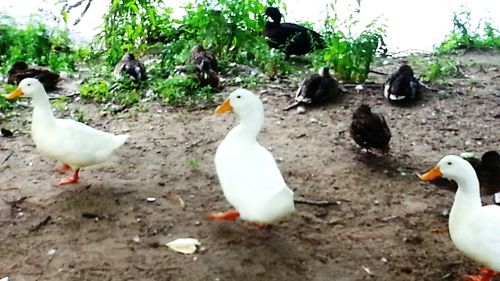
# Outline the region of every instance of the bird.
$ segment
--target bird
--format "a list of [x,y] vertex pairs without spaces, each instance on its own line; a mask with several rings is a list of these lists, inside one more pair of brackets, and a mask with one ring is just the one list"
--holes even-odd
[[198,81],[200,86],[202,87],[209,86],[213,88],[217,88],[219,85],[219,79],[216,72],[212,69],[210,67],[210,62],[207,60],[202,60],[200,64],[194,68],[194,72]]
[[500,276],[500,232],[500,206],[492,205],[482,206],[480,194],[480,186],[478,178],[474,169],[470,163],[459,156],[453,155],[447,155],[440,160],[435,167],[424,174],[418,176],[422,180],[427,181],[442,177],[455,181],[458,185],[458,189],[449,216],[449,231],[452,241],[457,249],[465,255],[486,267],[481,270],[481,275],[476,276],[468,275],[464,276],[466,280],[473,281],[489,281],[493,277]]
[[391,132],[383,115],[372,112],[370,106],[362,104],[353,112],[352,121],[350,127],[350,135],[357,144],[368,151],[373,148],[379,149],[386,154],[390,148],[389,144],[391,137]]
[[24,78],[35,78],[40,81],[43,85],[46,91],[52,91],[56,89],[57,85],[60,80],[60,76],[58,73],[50,71],[46,69],[38,67],[28,66],[26,62],[22,61],[16,61],[12,66],[8,72],[7,84],[18,85]]
[[415,78],[413,70],[408,64],[402,64],[398,69],[398,70],[389,75],[384,85],[384,97],[390,102],[396,104],[401,104],[410,102],[415,101],[420,97],[421,90],[419,81]]
[[196,66],[200,65],[204,61],[208,62],[208,64],[209,68],[216,72],[219,71],[218,61],[217,60],[213,53],[208,50],[206,50],[203,46],[199,45],[195,45],[191,50],[190,57],[190,61],[192,65],[196,65]]
[[266,21],[265,25],[264,34],[268,41],[269,47],[282,50],[288,59],[291,55],[303,55],[318,49],[322,49],[325,47],[325,43],[321,35],[314,31],[303,26],[291,23],[281,23],[282,15],[277,7],[268,7],[265,12],[265,15],[271,19],[271,21]]
[[239,124],[231,130],[218,146],[215,156],[215,162],[216,172],[224,194],[229,202],[236,210],[209,215],[209,220],[233,220],[239,218],[261,225],[267,225],[276,222],[289,215],[295,210],[292,190],[287,186],[272,154],[257,141],[257,137],[264,123],[264,108],[261,99],[250,91],[243,89],[236,89],[215,111],[216,113],[233,112],[239,117]]
[[37,149],[43,154],[62,162],[63,163],[62,170],[67,170],[70,168],[74,169],[73,176],[59,180],[59,185],[77,183],[79,179],[79,170],[81,168],[93,165],[106,161],[111,155],[113,151],[124,144],[129,135],[115,135],[92,128],[86,125],[70,119],[56,119],[52,113],[51,106],[49,99],[42,85],[37,79],[31,78],[27,78],[22,80],[17,89],[8,95],[6,99],[14,99],[22,96],[31,98],[33,103],[33,111],[31,129],[31,135],[35,144]]
[[[500,154],[496,151],[493,150],[484,152],[480,159],[473,157],[462,157],[471,164],[475,171],[479,180],[480,184],[480,191],[481,195],[492,195],[500,192]],[[449,190],[456,191],[458,185],[454,182],[443,178],[439,178],[430,182],[438,186],[443,187]]]
[[328,67],[321,67],[317,73],[310,75],[303,80],[300,85],[296,93],[295,98],[295,102],[284,109],[285,111],[295,107],[302,104],[307,104],[318,105],[328,101],[338,96],[339,90],[338,83],[336,79],[330,75]]
[[125,53],[122,58],[116,65],[113,72],[115,76],[120,76],[123,72],[129,75],[137,82],[146,81],[148,78],[144,64],[135,58],[134,54],[130,53]]

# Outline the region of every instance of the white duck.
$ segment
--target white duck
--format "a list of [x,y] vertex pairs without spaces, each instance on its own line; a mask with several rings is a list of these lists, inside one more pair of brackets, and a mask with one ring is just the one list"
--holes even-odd
[[224,195],[237,210],[214,214],[208,217],[213,220],[233,220],[239,218],[256,223],[263,226],[274,222],[288,215],[294,211],[293,191],[289,189],[285,182],[273,156],[269,151],[258,143],[257,138],[264,121],[264,109],[261,100],[249,90],[239,89],[230,94],[229,98],[214,111],[218,113],[233,111],[239,118],[240,123],[230,131],[220,144],[216,152],[215,163],[217,173]]
[[72,177],[66,178],[59,181],[59,185],[74,183],[78,181],[80,168],[100,163],[108,159],[114,150],[124,144],[129,135],[115,135],[97,130],[86,125],[69,119],[56,119],[53,115],[48,97],[41,83],[37,80],[33,78],[26,78],[21,81],[17,89],[8,95],[6,99],[14,99],[21,96],[31,97],[33,101],[33,112],[31,130],[32,137],[37,148],[42,153],[63,163],[63,169],[67,170],[71,167],[74,171]]
[[450,214],[449,219],[449,230],[451,238],[456,247],[464,254],[487,267],[481,270],[482,275],[478,276],[474,276],[466,275],[465,279],[471,281],[487,281],[496,276],[500,276],[500,263],[500,206],[492,205],[482,206],[480,195],[479,182],[476,173],[470,163],[458,156],[453,155],[449,155],[442,158],[435,167],[423,175],[419,176],[422,180],[431,180],[442,177],[453,180],[457,183],[458,187]]

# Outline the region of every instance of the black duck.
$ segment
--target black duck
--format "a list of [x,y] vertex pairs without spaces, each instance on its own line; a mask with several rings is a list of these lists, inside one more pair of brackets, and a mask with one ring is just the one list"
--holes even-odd
[[114,69],[113,73],[117,76],[121,74],[121,73],[125,73],[129,75],[137,82],[139,82],[147,80],[147,75],[145,67],[143,63],[135,59],[135,56],[131,53],[126,53],[122,58],[117,64]]
[[402,64],[398,69],[398,70],[391,74],[387,79],[384,86],[384,96],[392,103],[406,103],[417,100],[419,98],[421,89],[419,81],[414,77],[414,73],[411,67],[406,64]]
[[267,21],[265,25],[264,35],[268,38],[268,45],[272,48],[283,50],[287,58],[291,55],[303,55],[315,50],[324,48],[325,44],[320,34],[303,26],[291,23],[281,23],[282,15],[278,9],[274,7],[268,7],[266,10],[265,15],[269,17],[273,21]]

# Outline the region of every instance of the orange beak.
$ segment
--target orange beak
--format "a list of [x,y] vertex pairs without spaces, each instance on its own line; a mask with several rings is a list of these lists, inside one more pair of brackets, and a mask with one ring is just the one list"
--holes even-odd
[[230,104],[229,99],[227,99],[220,105],[215,109],[215,113],[221,113],[228,112],[232,112],[233,110],[232,106]]
[[23,96],[24,94],[21,88],[18,87],[15,91],[11,92],[7,97],[6,95],[6,99],[14,99],[18,97]]
[[422,175],[418,175],[418,176],[421,180],[428,181],[436,179],[442,176],[442,174],[439,167],[437,166]]

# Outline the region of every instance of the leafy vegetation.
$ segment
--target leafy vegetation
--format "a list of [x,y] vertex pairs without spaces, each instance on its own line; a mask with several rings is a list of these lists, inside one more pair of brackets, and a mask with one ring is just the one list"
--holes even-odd
[[[490,22],[486,21],[473,30],[471,23],[470,11],[465,10],[454,14],[453,21],[453,30],[436,49],[437,53],[442,54],[446,54],[458,50],[487,49],[496,48],[500,48],[500,32],[492,26]],[[482,25],[482,32],[478,31]]]
[[24,27],[19,28],[18,24],[11,18],[3,15],[0,21],[0,60],[2,63],[2,68],[3,72],[16,61],[23,60],[30,64],[30,63],[48,67],[54,70],[74,70],[77,59],[77,53],[72,51],[70,47],[70,40],[68,36],[68,31],[56,28],[50,28],[46,25],[36,20],[32,20]]
[[[333,15],[325,20],[325,34],[326,48],[320,52],[320,56],[315,61],[315,65],[318,67],[327,65],[332,69],[336,77],[343,81],[358,82],[365,82],[370,69],[370,66],[374,59],[377,51],[385,49],[383,38],[385,31],[383,26],[378,24],[376,20],[369,25],[357,36],[353,35],[350,31],[358,22],[352,14],[345,24],[339,24],[338,18],[333,4],[329,5]],[[341,28],[347,28],[347,31],[342,31]]]
[[[172,10],[162,6],[161,1],[153,0],[114,0],[105,18],[104,29],[98,38],[97,45],[104,46],[105,52],[97,51],[96,55],[103,55],[106,59],[104,67],[96,67],[92,70],[96,75],[84,81],[81,95],[100,101],[108,101],[131,105],[144,97],[147,93],[168,103],[179,103],[209,97],[210,88],[200,89],[192,78],[178,75],[175,71],[176,67],[188,63],[191,48],[195,45],[200,44],[209,49],[218,57],[220,66],[224,69],[231,63],[240,63],[263,69],[271,78],[287,70],[283,54],[270,51],[262,34],[265,22],[263,15],[268,4],[275,4],[277,1],[269,1],[265,4],[258,0],[233,1],[229,0],[197,0],[185,6],[186,15],[180,19],[172,19]],[[126,51],[132,51],[137,54],[154,53],[159,54],[160,60],[151,60],[148,66],[150,88],[117,81],[109,76],[109,71]],[[118,92],[127,92],[131,97],[120,96]],[[256,79],[247,79],[241,82],[253,83]]]
[[414,66],[418,73],[422,73],[421,78],[426,81],[431,82],[443,81],[444,79],[462,77],[463,75],[460,69],[460,65],[457,61],[452,58],[441,55],[431,55],[426,57],[418,56],[411,56],[410,59],[411,65]]

